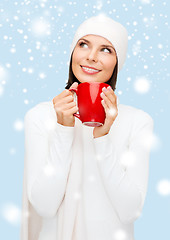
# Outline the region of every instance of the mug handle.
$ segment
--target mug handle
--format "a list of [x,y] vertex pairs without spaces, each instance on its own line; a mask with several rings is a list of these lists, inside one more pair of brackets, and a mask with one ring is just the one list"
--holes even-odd
[[[73,116],[74,116],[81,120],[80,118],[80,114],[76,113],[74,113]],[[77,89],[72,88],[68,90],[71,91],[72,91],[76,93],[77,96]]]

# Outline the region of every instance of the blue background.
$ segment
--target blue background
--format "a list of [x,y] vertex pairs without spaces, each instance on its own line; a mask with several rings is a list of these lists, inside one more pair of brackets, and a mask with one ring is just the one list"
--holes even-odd
[[[120,22],[127,28],[129,37],[128,53],[125,65],[119,74],[116,93],[121,103],[140,108],[149,113],[154,120],[154,131],[159,141],[158,147],[151,151],[148,191],[142,215],[135,223],[135,240],[170,240],[170,194],[162,195],[157,189],[158,183],[165,179],[170,181],[169,143],[170,127],[169,129],[170,117],[169,111],[170,97],[169,89],[170,83],[169,39],[170,35],[169,18],[170,4],[168,0],[164,1],[143,0],[95,1],[91,0],[81,1],[42,0],[22,1],[1,0],[0,5],[0,159],[1,163],[0,172],[0,239],[10,239],[15,240],[19,239],[20,229],[20,221],[9,221],[4,212],[5,207],[11,204],[20,210],[22,202],[22,189],[24,154],[24,137],[23,122],[25,113],[37,103],[50,100],[64,89],[68,74],[69,48],[76,29],[85,18],[100,14],[105,14]],[[134,89],[134,83],[139,77],[146,78],[150,86],[149,90],[142,94]],[[46,31],[39,31],[36,27],[37,21],[45,21]]]

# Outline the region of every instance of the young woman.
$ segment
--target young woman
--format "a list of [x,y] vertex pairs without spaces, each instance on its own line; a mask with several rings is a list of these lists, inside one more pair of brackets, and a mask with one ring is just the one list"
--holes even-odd
[[[25,163],[24,182],[23,203],[22,240],[116,240],[120,239],[129,240],[134,240],[134,221],[141,213],[147,189],[149,157],[150,149],[144,145],[145,139],[152,133],[153,122],[150,116],[143,111],[126,105],[118,104],[117,98],[114,92],[116,85],[117,74],[124,64],[127,48],[127,31],[121,24],[107,17],[98,16],[90,18],[81,24],[76,33],[71,46],[69,77],[66,89],[56,96],[49,102],[40,103],[27,113],[25,119]],[[104,125],[99,127],[89,127],[82,124],[80,120],[72,115],[78,111],[72,92],[68,90],[84,82],[104,82],[109,84],[109,88],[103,88],[101,95],[102,102],[106,115]]]

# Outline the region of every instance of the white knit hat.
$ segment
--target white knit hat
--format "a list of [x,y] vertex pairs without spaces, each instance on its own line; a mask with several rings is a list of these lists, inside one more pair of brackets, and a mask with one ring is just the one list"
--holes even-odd
[[124,62],[125,62],[127,49],[128,41],[128,35],[127,31],[124,26],[110,18],[103,15],[99,15],[90,18],[86,20],[80,25],[75,34],[73,41],[71,45],[71,53],[70,51],[71,55],[76,45],[78,40],[84,36],[91,34],[101,36],[105,38],[112,43],[112,44],[115,49],[117,55],[118,61],[118,71],[120,71],[123,66]]

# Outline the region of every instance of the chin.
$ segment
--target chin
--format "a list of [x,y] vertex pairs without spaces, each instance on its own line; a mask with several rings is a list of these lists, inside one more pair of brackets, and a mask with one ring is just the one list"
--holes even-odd
[[85,82],[103,82],[101,81],[100,80],[96,78],[93,78],[89,77],[91,78],[87,77],[80,77],[76,79],[80,80],[78,81],[82,83]]

